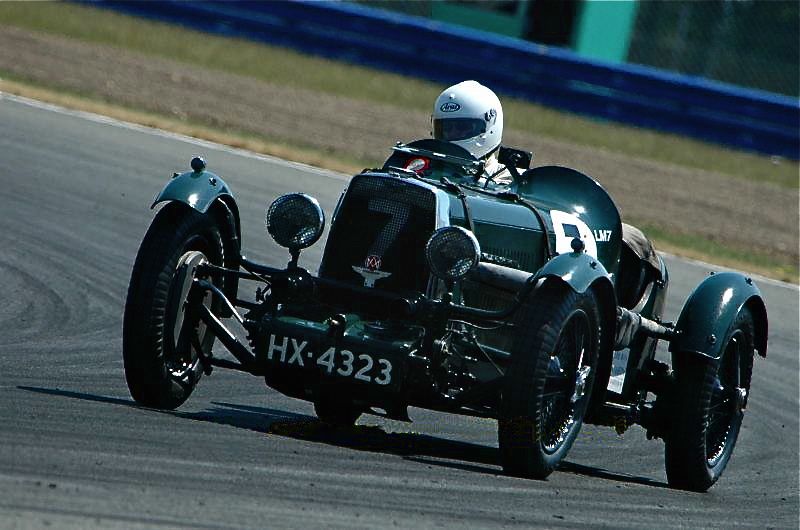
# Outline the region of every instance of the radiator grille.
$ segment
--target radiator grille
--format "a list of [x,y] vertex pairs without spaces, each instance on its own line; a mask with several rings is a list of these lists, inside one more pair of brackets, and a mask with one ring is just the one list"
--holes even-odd
[[321,276],[363,286],[368,286],[400,293],[412,291],[423,292],[427,285],[429,273],[424,256],[424,247],[435,228],[436,216],[436,196],[432,190],[398,178],[369,175],[360,175],[353,178],[347,191],[328,239],[320,271]]

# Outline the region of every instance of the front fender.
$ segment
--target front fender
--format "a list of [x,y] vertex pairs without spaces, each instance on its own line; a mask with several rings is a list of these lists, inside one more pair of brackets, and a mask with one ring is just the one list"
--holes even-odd
[[[175,175],[155,197],[150,209],[161,203],[175,201],[185,204],[201,213],[213,216],[220,225],[225,249],[224,266],[230,269],[238,270],[241,258],[241,230],[238,206],[229,188],[222,178],[212,172],[205,170],[203,161],[203,167],[198,167],[199,171],[191,171]],[[234,274],[228,274],[223,291],[229,299],[235,299],[238,289],[239,277]],[[227,307],[223,307],[222,316],[230,316]]]
[[610,374],[616,323],[616,311],[617,303],[614,288],[607,271],[597,259],[583,252],[572,252],[559,255],[547,262],[536,274],[536,280],[559,281],[578,293],[584,293],[591,288],[597,300],[601,322],[600,349],[596,381],[590,402],[593,408],[605,402],[605,395]]
[[170,201],[178,201],[184,203],[202,213],[206,213],[209,208],[218,197],[233,197],[226,183],[218,175],[206,170],[200,171],[191,171],[176,175],[154,199],[151,209],[161,202]]
[[733,321],[742,307],[748,306],[752,313],[755,321],[755,345],[760,355],[766,356],[768,326],[766,308],[759,289],[753,284],[752,280],[738,273],[730,272],[722,272],[708,277],[694,290],[686,302],[681,312],[676,327],[677,335],[671,342],[669,352],[686,352],[698,354],[704,357],[717,359],[721,356],[725,337]]
[[545,278],[558,278],[578,293],[583,293],[598,280],[605,282],[611,287],[611,282],[604,266],[595,258],[583,252],[571,252],[559,255],[547,262],[536,274],[536,281]]

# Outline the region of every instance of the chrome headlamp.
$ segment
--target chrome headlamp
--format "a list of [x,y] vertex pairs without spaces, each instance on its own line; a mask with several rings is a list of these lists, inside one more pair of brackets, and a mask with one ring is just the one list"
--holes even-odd
[[300,193],[293,193],[280,196],[267,208],[266,219],[266,227],[268,232],[278,244],[291,250],[298,250],[306,248],[314,244],[322,235],[324,228],[325,220],[324,213],[317,200],[310,196]]
[[473,233],[461,227],[455,226],[448,226],[436,230],[430,238],[426,246],[426,259],[433,274],[439,278],[448,281],[454,281],[462,278],[478,265],[481,254],[479,244]]

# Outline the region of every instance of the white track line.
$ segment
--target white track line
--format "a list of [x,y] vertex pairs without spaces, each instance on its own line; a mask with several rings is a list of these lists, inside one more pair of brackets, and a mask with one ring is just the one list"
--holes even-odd
[[325,177],[348,182],[351,176],[297,162],[290,161],[269,155],[265,155],[244,149],[236,148],[222,144],[186,135],[117,119],[89,112],[71,109],[33,99],[6,93],[0,91],[0,100],[5,99],[39,109],[79,118],[89,121],[122,128],[157,136],[176,140],[206,148],[254,159],[305,171]]
[[[0,100],[5,99],[32,107],[75,117],[98,123],[109,125],[144,133],[185,142],[205,148],[214,149],[232,154],[306,171],[328,178],[344,181],[348,181],[350,176],[310,165],[261,154],[241,148],[236,148],[190,136],[125,121],[89,112],[70,109],[56,105],[29,98],[6,93],[0,91]],[[800,290],[800,286],[754,274],[698,260],[677,256],[666,252],[658,251],[664,255],[683,262],[714,269],[723,269],[742,273],[755,279],[760,282],[797,291]]]

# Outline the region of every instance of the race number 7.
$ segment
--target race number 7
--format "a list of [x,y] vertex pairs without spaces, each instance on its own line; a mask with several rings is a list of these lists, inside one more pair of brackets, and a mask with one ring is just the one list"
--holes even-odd
[[371,198],[368,206],[370,211],[381,213],[388,214],[389,218],[377,237],[370,250],[369,255],[379,256],[383,256],[388,247],[396,238],[408,221],[409,213],[409,209],[387,199],[375,198]]

